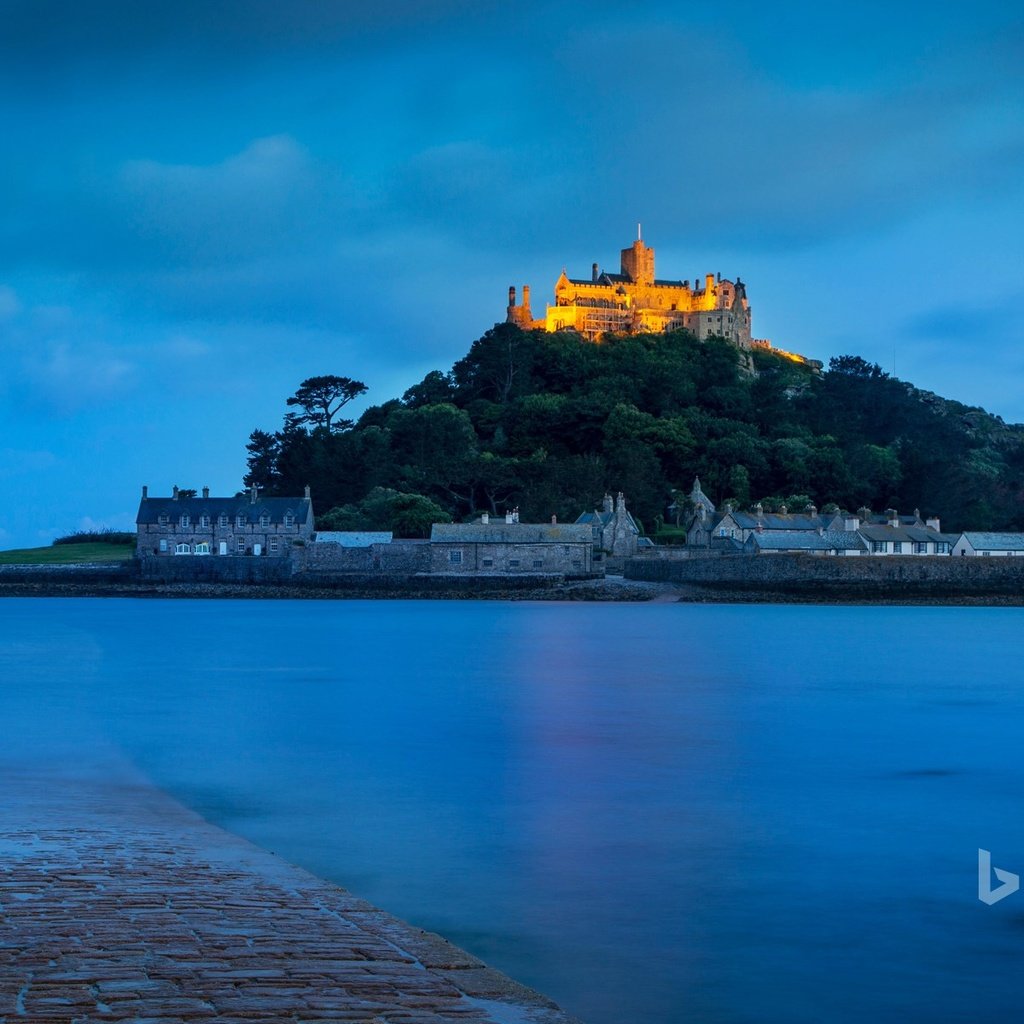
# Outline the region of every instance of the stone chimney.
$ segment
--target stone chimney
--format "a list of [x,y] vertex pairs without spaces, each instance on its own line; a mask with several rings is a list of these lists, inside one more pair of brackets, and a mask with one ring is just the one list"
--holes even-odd
[[513,514],[513,523],[518,524],[520,520],[519,517],[519,510],[517,506],[513,511],[512,516]]
[[489,525],[489,513],[483,511],[480,521],[482,525]]
[[844,526],[844,530],[848,532],[855,532],[859,530],[861,524],[859,516],[854,514],[846,513],[843,520]]
[[898,528],[900,525],[900,521],[898,511],[893,508],[888,508],[885,513],[888,521],[888,525],[894,528]]
[[733,503],[730,501],[726,501],[724,505],[724,511],[727,516],[733,512]]
[[926,521],[926,526],[936,532],[941,532],[940,521],[939,517],[929,517]]
[[626,510],[625,501],[623,492],[619,491],[616,498],[615,512],[624,514]]
[[256,504],[258,497],[258,490],[257,485],[253,484],[250,489],[250,504]]
[[872,514],[871,510],[865,506],[861,506],[857,511],[857,515],[863,520],[869,520]]
[[812,503],[808,503],[805,507],[805,512],[809,517],[813,517],[817,516],[818,511],[816,506]]
[[209,499],[210,494],[210,490],[208,486],[204,486],[202,489],[202,495],[203,499]]
[[172,489],[172,500],[177,501],[179,498],[179,489],[177,485],[174,485]]
[[510,525],[514,523],[513,512],[512,510],[507,510],[505,516],[505,523]]
[[148,486],[143,484],[142,489],[142,498],[147,500],[148,496]]
[[557,525],[557,515],[552,515],[551,518],[551,525]]
[[779,506],[779,514],[784,516],[788,514],[788,506],[784,503]]
[[763,507],[762,503],[758,502],[754,507],[754,511],[755,515],[759,518],[763,518]]
[[599,268],[598,263],[594,262],[592,265],[592,281],[597,282],[599,278]]
[[606,493],[603,498],[602,508],[605,513],[610,513],[614,511],[614,503],[610,494]]
[[305,485],[304,490],[304,497],[307,501],[311,499],[311,489],[309,485]]

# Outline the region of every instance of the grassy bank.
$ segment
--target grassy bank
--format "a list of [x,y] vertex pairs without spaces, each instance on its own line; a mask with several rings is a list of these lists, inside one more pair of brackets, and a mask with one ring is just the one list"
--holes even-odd
[[37,548],[0,551],[0,565],[47,565],[127,561],[133,556],[134,545],[118,545],[106,543],[84,543],[80,544],[64,544]]

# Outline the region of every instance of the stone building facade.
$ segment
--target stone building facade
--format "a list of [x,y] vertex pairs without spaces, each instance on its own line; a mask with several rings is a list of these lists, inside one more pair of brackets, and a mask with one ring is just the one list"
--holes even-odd
[[250,556],[289,557],[297,542],[305,544],[311,541],[314,533],[314,515],[308,486],[303,497],[263,498],[254,487],[242,495],[230,498],[210,497],[209,488],[203,488],[201,496],[183,496],[176,486],[169,497],[150,497],[144,486],[137,516],[137,554],[142,558],[182,555],[199,556]]
[[591,527],[595,546],[602,554],[618,558],[631,557],[636,554],[641,540],[639,527],[631,514],[627,509],[624,494],[620,491],[614,501],[609,493],[604,496],[601,509],[581,514],[575,522],[579,525],[587,525]]
[[507,519],[493,522],[486,515],[479,522],[464,524],[434,524],[430,540],[431,572],[461,575],[482,574],[521,574],[589,576],[595,573],[593,532],[589,525],[529,524]]

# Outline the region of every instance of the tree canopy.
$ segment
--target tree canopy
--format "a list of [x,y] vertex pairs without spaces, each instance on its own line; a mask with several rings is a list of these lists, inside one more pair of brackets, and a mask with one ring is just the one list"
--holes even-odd
[[384,516],[367,514],[365,503],[376,490],[422,498],[453,519],[519,506],[523,520],[574,519],[608,492],[624,491],[634,513],[652,533],[677,494],[686,494],[696,474],[713,501],[772,507],[794,497],[823,506],[918,509],[942,517],[944,528],[1007,529],[1024,527],[1024,429],[984,412],[915,388],[856,356],[839,356],[821,374],[769,352],[754,352],[756,375],[741,373],[736,349],[724,339],[698,340],[684,331],[655,335],[607,336],[596,345],[573,333],[548,334],[501,323],[477,340],[449,372],[433,371],[401,397],[367,409],[355,424],[336,418],[337,411],[367,388],[347,377],[316,377],[305,380],[286,405],[304,409],[303,415],[288,414],[279,431],[254,430],[249,440],[246,485],[257,484],[268,494],[299,494],[308,482],[319,510],[356,509],[362,521],[384,522]]

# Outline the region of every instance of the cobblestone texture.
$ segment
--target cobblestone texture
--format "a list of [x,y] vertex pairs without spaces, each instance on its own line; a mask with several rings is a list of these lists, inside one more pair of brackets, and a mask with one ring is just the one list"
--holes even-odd
[[346,1022],[571,1024],[554,1005],[438,937],[411,927],[348,893],[210,825],[121,767],[87,771],[74,778],[0,764],[0,1024],[130,1021],[140,1024],[184,1022]]

